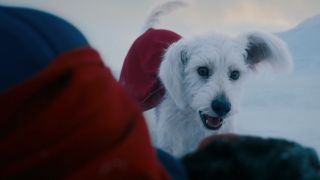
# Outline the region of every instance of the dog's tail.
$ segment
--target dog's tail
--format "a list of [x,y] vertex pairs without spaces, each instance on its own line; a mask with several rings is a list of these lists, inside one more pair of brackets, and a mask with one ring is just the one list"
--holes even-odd
[[160,17],[169,13],[180,7],[183,7],[188,5],[189,3],[185,0],[173,0],[164,3],[157,6],[150,12],[148,17],[146,20],[142,29],[142,32],[144,32],[150,28],[154,27],[159,21],[159,19]]

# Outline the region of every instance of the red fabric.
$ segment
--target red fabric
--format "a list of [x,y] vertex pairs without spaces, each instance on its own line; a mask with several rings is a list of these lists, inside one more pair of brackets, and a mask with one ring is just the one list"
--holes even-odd
[[145,123],[140,111],[113,78],[109,70],[103,64],[97,52],[89,48],[83,48],[62,55],[37,76],[10,90],[0,95],[0,178],[47,179],[67,178],[74,179],[168,179],[168,175],[158,161],[150,142]]
[[171,31],[165,30],[157,30],[151,28],[143,34],[134,42],[127,55],[124,62],[121,73],[120,78],[121,83],[133,99],[135,99],[144,111],[152,108],[158,105],[164,94],[164,88],[160,81],[158,77],[158,72],[161,61],[165,51],[171,44],[179,40],[181,36]]
[[211,143],[215,141],[232,140],[237,138],[241,136],[234,134],[230,133],[228,134],[222,134],[212,135],[207,137],[201,141],[198,147],[198,149],[202,149],[204,148]]

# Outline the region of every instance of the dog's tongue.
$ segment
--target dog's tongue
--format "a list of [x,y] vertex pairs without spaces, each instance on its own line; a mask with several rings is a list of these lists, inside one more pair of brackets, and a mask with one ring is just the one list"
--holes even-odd
[[220,127],[222,122],[221,118],[216,117],[212,117],[208,115],[205,115],[206,123],[207,125],[211,127],[216,128]]

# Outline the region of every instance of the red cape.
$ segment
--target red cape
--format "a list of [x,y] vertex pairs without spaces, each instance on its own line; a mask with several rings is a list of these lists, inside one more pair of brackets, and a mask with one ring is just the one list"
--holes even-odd
[[120,77],[120,82],[124,87],[127,91],[130,96],[137,101],[143,111],[150,109],[154,107],[159,104],[165,92],[164,88],[158,77],[158,73],[161,62],[166,49],[173,43],[181,39],[181,36],[171,31],[165,30],[159,30],[151,28],[143,34],[134,42],[129,51],[125,59],[122,69]]
[[84,48],[63,54],[38,75],[0,95],[0,177],[53,179],[60,178],[85,179],[95,179],[99,178],[110,179],[168,179],[169,177],[158,161],[150,142],[145,123],[139,109],[127,96],[123,90],[112,77],[111,73],[104,65],[97,52],[90,48]]

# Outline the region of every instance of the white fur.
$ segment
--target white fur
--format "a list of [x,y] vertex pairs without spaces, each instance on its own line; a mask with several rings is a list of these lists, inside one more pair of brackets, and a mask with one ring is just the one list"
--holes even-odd
[[[211,33],[193,37],[185,37],[170,46],[165,52],[163,61],[160,67],[159,76],[166,89],[166,94],[161,104],[155,108],[156,118],[154,122],[149,123],[151,132],[155,145],[172,154],[179,157],[189,152],[194,150],[202,139],[209,135],[232,132],[234,115],[237,113],[239,105],[239,94],[241,91],[242,83],[246,78],[250,71],[257,70],[266,65],[270,65],[274,70],[283,71],[292,67],[292,62],[290,54],[285,44],[273,35],[268,33],[256,32],[252,32],[236,37],[231,37],[221,34]],[[224,93],[231,103],[231,110],[224,120],[224,124],[220,129],[215,131],[205,128],[199,116],[199,110],[213,116],[218,116],[211,108],[211,103],[219,93]],[[197,68],[203,66],[208,67],[212,73],[207,79],[198,75]],[[241,71],[239,80],[235,81],[230,80],[229,73],[233,70]],[[246,50],[250,47],[263,47],[261,53],[256,53],[260,51]],[[165,13],[165,9],[158,8],[157,12]],[[156,19],[158,13],[154,13],[150,19]],[[249,54],[248,52],[252,53],[254,58],[248,59]],[[145,27],[155,24],[153,23],[148,23]],[[168,7],[164,5],[161,7]]]

